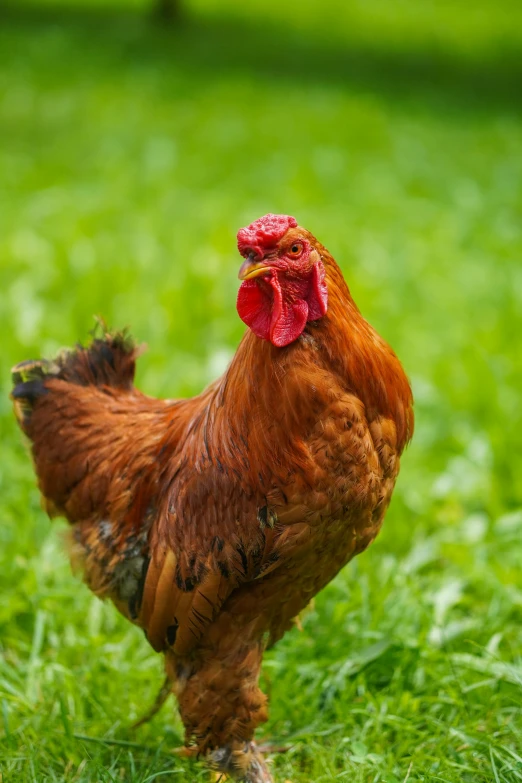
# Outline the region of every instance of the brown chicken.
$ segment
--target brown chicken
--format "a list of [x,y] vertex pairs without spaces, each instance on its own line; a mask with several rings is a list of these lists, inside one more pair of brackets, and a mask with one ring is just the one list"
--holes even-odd
[[138,349],[125,334],[106,334],[51,361],[26,361],[14,367],[12,396],[20,425],[31,441],[35,467],[47,512],[68,518],[71,528],[71,560],[82,567],[86,583],[99,597],[111,599],[123,615],[142,628],[154,650],[162,651],[186,730],[186,743],[216,769],[246,783],[265,783],[273,779],[253,738],[256,727],[267,719],[267,700],[257,685],[263,653],[291,627],[293,619],[349,560],[369,545],[380,529],[398,473],[400,456],[413,430],[412,394],[397,356],[358,312],[339,268],[327,250],[290,216],[266,215],[238,233],[238,247],[244,260],[239,272],[238,313],[249,327],[225,375],[192,400],[154,400],[132,386]]

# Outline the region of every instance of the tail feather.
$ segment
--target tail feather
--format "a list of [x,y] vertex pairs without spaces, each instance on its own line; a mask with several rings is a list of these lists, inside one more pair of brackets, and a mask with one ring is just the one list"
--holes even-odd
[[[53,360],[30,360],[19,363],[12,370],[13,388],[11,394],[17,418],[22,429],[32,442],[32,451],[45,506],[51,515],[64,514],[71,522],[105,514],[109,507],[122,507],[128,494],[134,496],[142,482],[138,482],[127,465],[141,461],[135,472],[152,462],[149,431],[141,422],[146,419],[151,429],[164,423],[165,403],[153,401],[136,391],[133,386],[136,359],[140,350],[126,332],[106,333],[102,336],[94,335],[90,344],[63,351]],[[120,477],[125,471],[134,482],[129,486]],[[120,472],[113,473],[115,460],[121,463]],[[131,451],[132,444],[142,448],[136,454]]]
[[43,359],[41,360],[28,360],[20,362],[12,368],[12,382],[15,387],[20,384],[27,383],[33,381],[40,381],[47,375],[59,373],[59,367],[57,363]]
[[136,359],[140,352],[133,339],[125,332],[117,332],[113,334],[108,333],[102,338],[94,337],[90,345],[86,348],[78,344],[75,350],[63,352],[56,360],[59,369],[57,378],[80,385],[110,386],[124,390],[130,390],[133,384]]
[[99,337],[94,334],[91,343],[86,347],[78,344],[75,349],[64,349],[52,360],[43,359],[22,361],[12,368],[12,378],[13,388],[11,394],[14,404],[15,413],[22,428],[26,428],[37,400],[47,393],[47,382],[52,379],[62,380],[80,386],[109,387],[126,391],[132,390],[135,371],[135,364],[141,350],[126,331],[112,333],[108,332]]
[[88,346],[62,352],[53,360],[24,361],[14,367],[12,397],[19,423],[31,442],[33,459],[44,507],[50,516],[64,516],[73,526],[71,533],[71,556],[75,565],[83,569],[85,581],[97,595],[111,598],[122,612],[134,621],[138,617],[149,560],[149,535],[157,513],[164,461],[157,455],[174,447],[185,427],[185,418],[177,416],[181,406],[175,401],[156,400],[143,394],[133,386],[135,363],[139,350],[129,336],[121,332],[95,335]]

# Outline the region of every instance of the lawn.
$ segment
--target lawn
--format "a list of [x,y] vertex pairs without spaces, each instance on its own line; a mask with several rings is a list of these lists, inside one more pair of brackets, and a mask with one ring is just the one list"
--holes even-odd
[[398,352],[414,385],[417,425],[382,534],[374,545],[340,574],[303,617],[303,631],[295,629],[266,656],[263,678],[271,697],[271,717],[262,735],[293,748],[273,761],[278,782],[349,783],[516,783],[522,776],[522,4],[508,0],[444,3],[409,0],[313,4],[308,2],[185,0],[183,25],[170,29],[152,25],[145,1],[11,0],[0,9],[0,576],[0,779],[6,783],[206,781],[209,773],[169,753],[183,738],[173,701],[136,733],[128,728],[154,698],[162,680],[162,664],[139,633],[72,576],[61,542],[64,523],[50,523],[41,510],[26,446],[15,426],[8,398],[10,365],[86,338],[98,313],[114,325],[127,326],[150,347],[139,363],[138,385],[152,395],[193,395],[224,369],[244,330],[235,310],[238,260],[235,230],[267,211],[292,213],[324,242],[339,261],[361,310]]

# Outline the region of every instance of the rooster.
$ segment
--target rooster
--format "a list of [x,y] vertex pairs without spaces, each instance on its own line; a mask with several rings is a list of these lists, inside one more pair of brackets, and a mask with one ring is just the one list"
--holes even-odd
[[90,589],[101,598],[108,598],[131,621],[142,628],[151,646],[165,656],[167,674],[176,695],[186,732],[186,746],[220,772],[245,783],[268,783],[273,780],[253,733],[267,718],[267,699],[257,684],[264,650],[280,639],[313,596],[332,580],[342,567],[371,543],[381,526],[399,470],[399,458],[413,431],[412,393],[397,356],[361,315],[337,265],[327,250],[291,216],[268,214],[238,232],[238,248],[244,260],[239,271],[238,315],[249,327],[224,375],[192,399],[158,400],[145,395],[132,385],[138,349],[127,333],[95,334],[89,346],[63,352],[54,360],[24,361],[13,368],[13,398],[16,417],[30,441],[44,507],[50,516],[64,516],[70,523],[70,554]]

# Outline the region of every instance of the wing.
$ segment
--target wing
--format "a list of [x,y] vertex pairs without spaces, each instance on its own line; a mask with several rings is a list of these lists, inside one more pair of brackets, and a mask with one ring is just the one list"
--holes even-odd
[[241,584],[256,578],[272,550],[275,529],[265,522],[263,500],[256,497],[254,491],[218,461],[197,470],[193,461],[186,460],[177,465],[151,537],[150,554],[138,622],[145,630],[149,641],[156,650],[171,648],[176,654],[184,655],[198,642],[208,625],[214,620],[228,596]]

